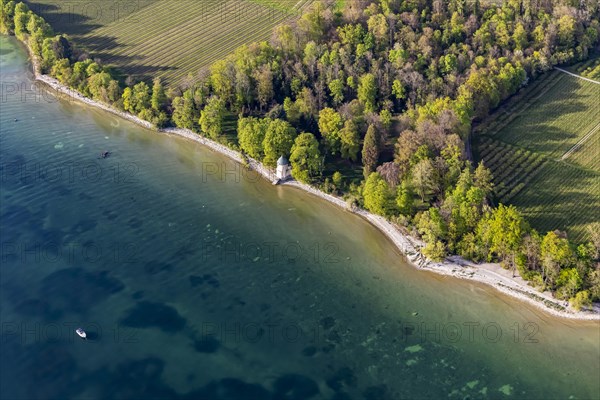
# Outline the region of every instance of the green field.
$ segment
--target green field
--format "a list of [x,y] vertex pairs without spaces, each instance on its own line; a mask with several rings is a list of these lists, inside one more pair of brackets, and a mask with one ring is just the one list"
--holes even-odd
[[591,58],[587,61],[568,68],[567,69],[571,72],[581,75],[588,78],[600,81],[600,56],[596,56]]
[[145,0],[122,2],[102,0],[94,2],[81,1],[65,2],[54,0],[27,1],[31,8],[46,18],[56,31],[69,34],[77,44],[82,45],[105,64],[115,65],[119,70],[138,79],[150,79],[159,75],[170,87],[179,84],[190,73],[194,74],[230,53],[242,44],[269,39],[274,26],[296,17],[313,0]]
[[[558,71],[553,71],[542,76],[501,107],[487,120],[474,130],[474,155],[477,160],[482,160],[493,171],[496,188],[496,201],[507,204],[515,204],[525,215],[534,227],[543,232],[556,229],[566,230],[574,241],[580,241],[586,238],[586,226],[592,222],[600,221],[600,109],[600,84],[585,81]],[[594,61],[572,67],[571,71],[584,70]]]

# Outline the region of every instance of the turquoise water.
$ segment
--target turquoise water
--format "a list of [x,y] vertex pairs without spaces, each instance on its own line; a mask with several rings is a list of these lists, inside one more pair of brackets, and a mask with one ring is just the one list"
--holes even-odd
[[[484,286],[414,270],[377,230],[359,218],[292,188],[275,187],[199,145],[139,128],[113,116],[65,99],[58,100],[40,89],[24,92],[32,84],[23,50],[12,39],[1,37],[2,98],[0,104],[1,227],[0,312],[1,325],[0,398],[5,399],[337,399],[492,398],[499,399],[600,398],[600,325],[596,322],[575,322],[555,318]],[[91,339],[83,341],[73,335],[79,325],[87,330]],[[112,152],[108,159],[97,158],[102,151]]]

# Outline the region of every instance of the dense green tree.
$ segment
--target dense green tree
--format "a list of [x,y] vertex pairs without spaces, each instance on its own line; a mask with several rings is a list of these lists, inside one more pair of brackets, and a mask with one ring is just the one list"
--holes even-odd
[[409,182],[407,181],[403,181],[402,184],[397,187],[397,194],[396,201],[398,210],[400,214],[408,217],[413,215],[414,211],[414,194]]
[[376,84],[376,80],[374,75],[369,73],[362,76],[359,81],[358,90],[358,99],[364,106],[366,112],[371,112],[375,111],[376,105],[377,88]]
[[222,134],[222,130],[225,113],[225,104],[223,100],[216,96],[209,99],[206,105],[200,114],[199,122],[201,130],[211,138],[216,139]]
[[592,301],[591,300],[590,296],[589,291],[585,290],[578,292],[577,293],[574,297],[570,299],[570,303],[576,310],[580,310],[584,307],[588,307],[590,306]]
[[15,2],[11,0],[10,1],[6,0],[1,0],[0,5],[2,12],[0,16],[0,33],[5,34],[11,34],[14,30],[14,26]]
[[539,234],[536,230],[533,230],[524,237],[522,248],[522,255],[526,258],[524,260],[529,271],[537,271],[541,268],[540,249],[542,239]]
[[526,223],[521,215],[514,206],[505,206],[501,203],[497,208],[487,213],[479,222],[476,232],[481,241],[488,250],[489,254],[488,258],[491,262],[494,254],[501,261],[505,263],[514,270],[516,267],[516,257],[523,241],[524,234],[528,230]]
[[53,46],[53,50],[57,59],[61,59],[65,58],[67,59],[71,59],[73,55],[73,50],[72,46],[67,37],[63,35],[57,35],[52,42]]
[[292,166],[292,174],[294,178],[302,182],[309,183],[316,177],[320,176],[323,165],[323,160],[319,150],[319,143],[312,133],[301,133],[295,140],[291,150],[290,162]]
[[265,155],[263,160],[266,165],[275,166],[279,157],[289,155],[297,134],[296,130],[288,122],[277,119],[270,122],[266,132],[263,144],[264,153]]
[[324,108],[319,114],[318,124],[320,132],[325,141],[327,147],[332,155],[340,152],[341,144],[340,132],[344,125],[341,115],[332,108]]
[[379,158],[379,142],[377,132],[375,127],[372,124],[368,129],[365,138],[362,151],[363,172],[366,179],[374,171]]
[[167,102],[167,98],[164,87],[160,78],[156,77],[153,81],[152,95],[151,100],[151,105],[152,109],[158,112],[162,111],[165,107]]
[[227,103],[232,103],[236,77],[235,70],[232,64],[226,60],[220,60],[211,66],[211,71],[210,80],[212,88],[217,96]]
[[91,76],[88,80],[88,87],[91,94],[94,99],[99,100],[106,103],[111,103],[116,100],[112,97],[109,98],[108,88],[112,80],[111,75],[106,72],[100,72]]
[[274,77],[273,73],[268,65],[264,65],[256,72],[255,76],[254,76],[257,82],[257,88],[258,100],[262,108],[270,104],[273,99],[275,95],[274,88],[274,82],[273,84]]
[[200,115],[196,108],[192,92],[188,90],[183,93],[183,96],[179,96],[174,99],[172,105],[173,108],[172,119],[176,126],[185,129],[194,130],[196,123],[199,119]]
[[557,293],[559,298],[568,299],[573,298],[580,288],[582,287],[583,281],[579,273],[576,268],[568,268],[560,271],[558,278],[556,280],[556,286],[559,288]]
[[283,107],[285,112],[286,118],[286,119],[292,123],[298,123],[301,117],[301,113],[298,105],[288,97],[284,99],[284,102]]
[[342,189],[343,187],[343,180],[344,178],[341,172],[337,171],[333,174],[332,178],[332,182],[335,186],[335,187],[338,191]]
[[307,12],[302,15],[297,24],[300,30],[307,40],[319,41],[324,34],[326,27],[326,14],[327,8],[320,0],[312,3]]
[[518,23],[516,26],[512,36],[512,38],[515,44],[515,49],[518,50],[522,50],[528,47],[528,41],[527,32],[524,27],[522,23]]
[[[125,110],[137,115],[150,107],[151,98],[150,89],[145,82],[140,82],[132,88],[126,88],[123,94],[123,105]],[[96,64],[90,64],[86,70],[87,76],[92,76],[100,72]]]
[[545,284],[554,287],[560,274],[561,268],[567,268],[572,265],[574,258],[574,254],[567,239],[558,236],[556,232],[548,232],[544,237],[541,243],[540,250],[542,269],[542,273]]
[[[151,102],[151,94],[149,86],[144,82],[140,82],[133,86],[133,98],[134,110],[138,113],[146,109],[150,108]],[[95,66],[95,64],[91,64],[87,69],[88,75],[92,76],[95,74],[100,72],[99,70],[96,72],[91,72]]]
[[334,79],[329,83],[328,87],[330,91],[330,95],[333,101],[334,105],[338,105],[342,103],[344,99],[344,91],[345,87],[344,82],[340,79]]
[[24,39],[27,33],[27,25],[32,14],[26,4],[19,2],[14,9],[14,32],[17,38]]
[[385,216],[390,214],[393,207],[393,194],[386,182],[377,172],[372,172],[366,180],[363,191],[364,204],[366,208],[373,213]]
[[240,118],[238,121],[238,138],[241,149],[251,157],[261,161],[264,156],[263,144],[270,121],[269,119],[247,118]]
[[[486,203],[486,198],[490,193],[487,182],[481,182],[484,186],[484,188],[479,187],[475,182],[469,166],[463,170],[454,188],[448,195],[444,201],[442,208],[448,217],[449,231],[449,243],[451,247],[457,245],[461,239],[469,232],[473,232],[476,228],[483,214]],[[479,170],[479,175],[486,180],[484,169],[486,168],[480,165]]]
[[444,242],[447,234],[447,225],[438,208],[433,207],[426,211],[419,213],[416,217],[415,224],[421,236],[427,244],[423,249],[423,254],[431,259],[435,261],[440,261],[444,259],[447,254],[447,249]]
[[360,135],[356,124],[353,120],[349,120],[345,122],[344,127],[340,130],[339,134],[341,147],[340,152],[342,158],[355,162],[358,160],[358,156],[360,149]]
[[26,28],[29,33],[29,38],[28,42],[32,52],[37,55],[40,55],[42,50],[42,45],[45,39],[51,37],[53,34],[52,28],[46,22],[44,19],[30,12],[30,16]]
[[587,284],[589,287],[589,297],[591,301],[600,301],[600,263],[597,263],[595,267],[590,271],[588,280]]
[[417,163],[413,168],[411,172],[412,180],[412,184],[422,201],[425,201],[426,195],[434,190],[436,186],[435,175],[435,170],[432,161],[428,158],[424,158],[417,162]]
[[69,85],[71,82],[73,74],[73,69],[72,71],[71,65],[68,59],[60,59],[62,60],[55,61],[52,65],[51,74],[60,82],[65,85]]

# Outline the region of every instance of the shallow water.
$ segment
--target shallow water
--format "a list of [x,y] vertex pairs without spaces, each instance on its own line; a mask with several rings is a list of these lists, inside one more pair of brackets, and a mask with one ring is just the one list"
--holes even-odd
[[[24,92],[32,87],[24,52],[13,39],[1,37],[2,108],[0,113],[1,221],[0,317],[2,330],[0,372],[1,399],[129,399],[172,398],[207,399],[327,399],[474,398],[600,398],[600,324],[559,319],[481,285],[412,269],[384,236],[362,219],[290,187],[274,187],[226,159],[194,143],[148,131],[106,113],[64,99],[60,101],[40,90]],[[87,330],[91,339],[84,342],[73,335],[79,325]],[[106,160],[97,158],[102,150],[113,152]]]

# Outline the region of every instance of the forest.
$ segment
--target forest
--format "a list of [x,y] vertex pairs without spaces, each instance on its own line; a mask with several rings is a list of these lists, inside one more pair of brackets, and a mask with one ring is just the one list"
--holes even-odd
[[[597,0],[507,0],[498,5],[476,0],[358,0],[314,2],[298,20],[275,27],[270,41],[244,45],[206,70],[192,71],[181,87],[166,89],[159,78],[151,82],[136,82],[96,59],[64,35],[54,33],[50,25],[23,4],[2,0],[1,30],[26,42],[39,59],[41,71],[92,98],[139,116],[159,127],[172,126],[188,129],[226,144],[272,167],[281,155],[289,156],[295,178],[347,199],[349,205],[381,214],[419,237],[427,244],[421,251],[431,260],[442,260],[453,253],[475,261],[498,262],[540,289],[549,290],[579,309],[600,300],[600,226],[592,226],[586,243],[574,243],[561,231],[536,232],[513,205],[495,204],[491,172],[482,164],[472,166],[469,139],[473,124],[487,116],[493,109],[553,67],[585,60],[597,49],[600,35],[600,6]],[[226,133],[225,124],[233,118],[238,126],[232,136]]]

